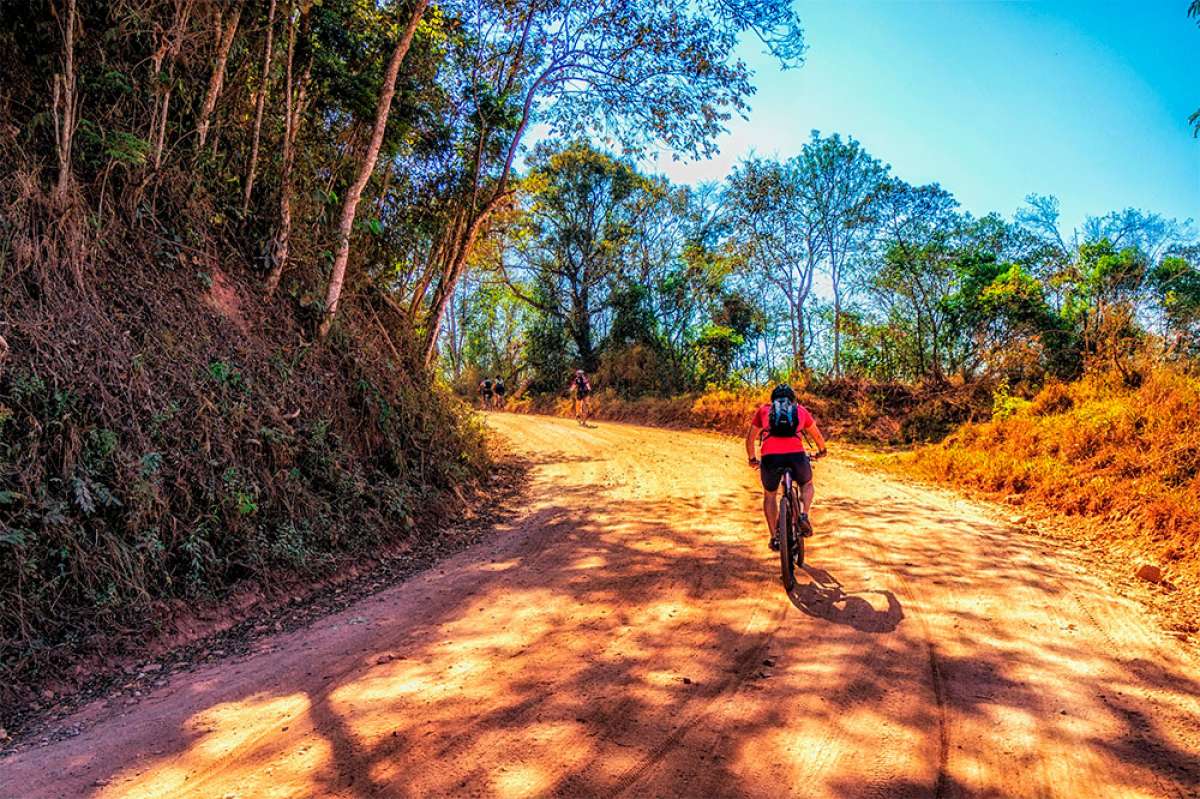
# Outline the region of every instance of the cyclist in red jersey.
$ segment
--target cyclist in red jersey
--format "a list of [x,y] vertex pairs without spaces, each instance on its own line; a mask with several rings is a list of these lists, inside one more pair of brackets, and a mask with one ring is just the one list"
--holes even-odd
[[[797,403],[795,392],[786,384],[781,384],[772,391],[771,402],[759,407],[751,420],[745,441],[749,465],[759,469],[763,490],[763,510],[770,532],[772,549],[777,549],[776,526],[778,515],[776,496],[785,468],[791,468],[794,481],[801,486],[802,513],[799,518],[800,531],[807,537],[813,534],[808,515],[814,496],[814,491],[810,458],[806,451],[802,433],[807,433],[819,447],[813,458],[818,459],[827,455],[826,442],[809,411]],[[756,455],[755,442],[761,442],[761,461]]]

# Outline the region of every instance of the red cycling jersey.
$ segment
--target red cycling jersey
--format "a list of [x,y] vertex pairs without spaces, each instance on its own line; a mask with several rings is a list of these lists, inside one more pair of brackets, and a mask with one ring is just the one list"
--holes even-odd
[[805,451],[804,442],[799,432],[813,425],[814,419],[804,406],[797,404],[798,430],[797,436],[783,437],[774,437],[769,434],[769,416],[771,405],[768,403],[761,406],[755,414],[752,420],[752,426],[768,431],[762,440],[761,449],[761,455],[791,454]]

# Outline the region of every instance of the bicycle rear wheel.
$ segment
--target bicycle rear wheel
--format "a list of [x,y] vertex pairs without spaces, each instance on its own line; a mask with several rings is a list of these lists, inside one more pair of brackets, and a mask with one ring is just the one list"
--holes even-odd
[[778,538],[781,569],[781,578],[786,591],[789,592],[796,587],[793,548],[798,540],[794,530],[795,522],[793,517],[792,504],[788,495],[784,493],[781,497],[779,504],[779,514],[776,531]]

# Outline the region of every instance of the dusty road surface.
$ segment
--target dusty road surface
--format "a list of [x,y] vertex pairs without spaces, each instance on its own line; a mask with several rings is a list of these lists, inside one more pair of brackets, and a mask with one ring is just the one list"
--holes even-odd
[[0,796],[11,797],[602,797],[1179,797],[1200,795],[1200,671],[1130,603],[1117,597],[1071,556],[996,523],[980,508],[945,493],[905,487],[832,458],[818,468],[818,536],[810,546],[811,571],[790,601],[783,593],[758,515],[759,499],[738,443],[723,438],[606,424],[584,430],[570,421],[496,414],[489,422],[532,462],[527,510],[486,542],[411,580],[302,630],[274,638],[266,651],[180,675],[136,706],[115,709],[72,739],[0,760]]

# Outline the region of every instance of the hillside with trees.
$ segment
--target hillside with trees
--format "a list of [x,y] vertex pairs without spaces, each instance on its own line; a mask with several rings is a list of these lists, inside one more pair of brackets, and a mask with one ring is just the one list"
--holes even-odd
[[689,156],[709,152],[730,116],[744,112],[753,87],[749,69],[733,52],[740,39],[755,39],[783,64],[798,64],[803,48],[798,21],[784,2],[616,2],[611,4],[366,2],[340,0],[42,0],[0,4],[0,429],[0,705],[84,658],[135,643],[182,611],[250,584],[305,583],[356,557],[439,537],[441,521],[489,473],[481,425],[440,382],[439,337],[471,264],[494,244],[498,220],[510,212],[532,123],[564,139],[600,129],[636,147],[663,146]]

